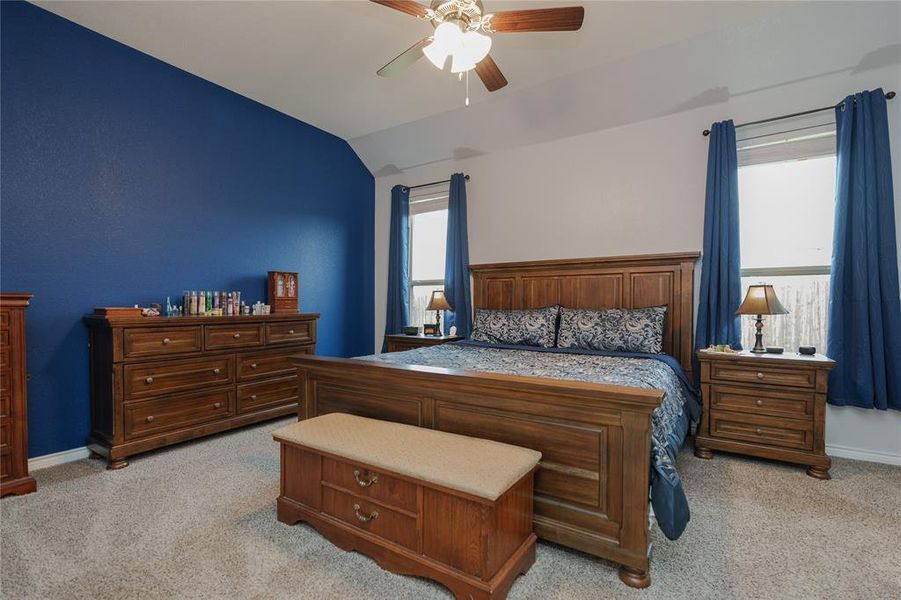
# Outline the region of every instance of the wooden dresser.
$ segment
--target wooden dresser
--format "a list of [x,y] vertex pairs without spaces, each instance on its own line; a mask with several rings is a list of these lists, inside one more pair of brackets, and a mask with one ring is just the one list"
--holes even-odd
[[36,491],[36,482],[28,473],[27,422],[27,388],[25,330],[25,310],[29,305],[32,295],[27,293],[0,293],[0,496],[30,493]]
[[317,313],[291,313],[263,316],[122,318],[88,315],[84,319],[90,331],[92,406],[92,432],[87,444],[93,453],[107,458],[110,470],[127,466],[126,457],[154,449],[261,421],[296,414],[303,399],[297,372],[289,356],[315,352]]
[[387,352],[393,352],[404,351],[427,346],[431,346],[463,340],[463,336],[453,335],[432,336],[418,335],[390,334],[385,336],[387,343]]
[[704,405],[702,420],[695,443],[695,455],[701,458],[711,458],[713,449],[807,465],[807,474],[818,479],[829,479],[831,460],[825,453],[825,405],[829,372],[834,366],[834,361],[822,355],[804,356],[796,354],[754,354],[747,352],[732,354],[698,351],[701,371],[701,391]]

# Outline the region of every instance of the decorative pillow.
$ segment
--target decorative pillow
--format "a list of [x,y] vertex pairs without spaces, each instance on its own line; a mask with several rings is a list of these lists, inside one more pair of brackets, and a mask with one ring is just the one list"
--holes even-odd
[[633,309],[581,310],[561,309],[557,346],[561,348],[575,348],[612,351],[653,353],[658,354],[662,352],[663,334],[666,306]]
[[507,310],[478,309],[475,314],[474,326],[471,336],[472,340],[498,344],[523,345],[546,347],[554,347],[559,307],[554,306],[541,309]]

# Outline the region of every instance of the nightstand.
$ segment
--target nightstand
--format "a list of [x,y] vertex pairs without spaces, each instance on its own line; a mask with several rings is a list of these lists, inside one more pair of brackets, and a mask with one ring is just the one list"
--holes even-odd
[[387,340],[387,351],[392,352],[403,351],[426,346],[432,346],[464,339],[463,336],[456,335],[452,336],[434,336],[414,335],[394,334],[385,336]]
[[834,361],[822,355],[804,356],[793,353],[787,354],[718,353],[702,350],[697,353],[700,363],[703,415],[695,442],[695,456],[708,459],[713,457],[713,449],[807,465],[807,475],[821,479],[829,479],[831,460],[825,453],[825,405],[829,372],[834,366]]

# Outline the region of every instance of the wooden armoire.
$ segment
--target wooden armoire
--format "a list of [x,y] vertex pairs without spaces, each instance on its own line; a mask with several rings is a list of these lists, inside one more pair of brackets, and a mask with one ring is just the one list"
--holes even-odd
[[24,293],[0,293],[0,496],[30,493],[36,491],[36,482],[28,473],[27,422],[27,396],[25,338],[25,310],[29,305],[32,294]]

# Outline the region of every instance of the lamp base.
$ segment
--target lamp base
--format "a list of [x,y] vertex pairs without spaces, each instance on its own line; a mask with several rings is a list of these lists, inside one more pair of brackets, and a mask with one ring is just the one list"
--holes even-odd
[[749,352],[757,354],[762,354],[766,353],[766,349],[762,342],[762,338],[763,320],[762,315],[757,315],[755,327],[756,327],[755,342],[755,346]]

